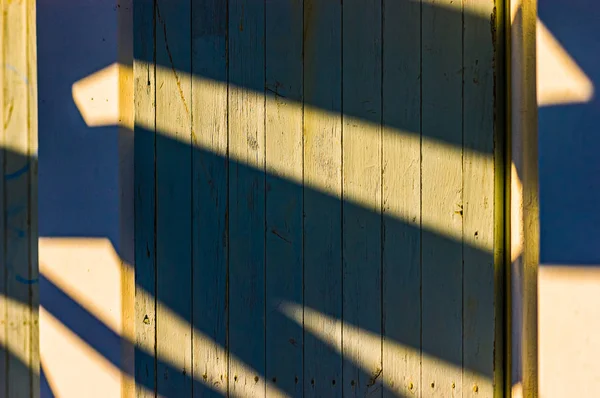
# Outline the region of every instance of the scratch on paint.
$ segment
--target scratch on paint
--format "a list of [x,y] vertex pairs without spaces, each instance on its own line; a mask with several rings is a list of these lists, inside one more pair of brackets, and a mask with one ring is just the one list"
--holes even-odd
[[28,85],[29,83],[27,76],[24,75],[19,72],[17,68],[16,69],[13,65],[7,64],[5,64],[4,67],[6,69],[12,71],[18,76],[19,76],[24,83]]
[[165,43],[166,50],[168,55],[172,70],[174,74],[176,82],[179,92],[181,98],[187,115],[190,115],[189,109],[186,102],[184,93],[183,92],[180,79],[174,64],[173,58],[169,47],[167,35],[167,31],[166,24],[161,15],[157,3],[156,8],[158,20],[159,20],[163,27]]
[[7,129],[10,124],[11,118],[12,120],[12,116],[14,109],[14,101],[12,97],[7,108],[7,113],[6,118],[4,122],[4,129]]
[[29,169],[29,163],[28,163],[20,169],[12,173],[6,174],[5,177],[6,180],[10,180],[15,179],[27,172]]

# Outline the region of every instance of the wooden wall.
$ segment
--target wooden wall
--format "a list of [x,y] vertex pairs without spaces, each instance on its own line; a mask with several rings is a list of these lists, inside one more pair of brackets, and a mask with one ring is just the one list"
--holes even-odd
[[503,236],[503,85],[501,14],[492,0],[364,0],[228,0],[135,0],[134,7],[136,378],[137,397],[244,396],[441,396],[501,396],[503,388]]
[[0,398],[39,397],[38,287],[37,235],[37,86],[35,0],[2,0],[0,20],[0,86],[2,90],[0,97],[0,164],[2,177],[0,181],[0,388]]

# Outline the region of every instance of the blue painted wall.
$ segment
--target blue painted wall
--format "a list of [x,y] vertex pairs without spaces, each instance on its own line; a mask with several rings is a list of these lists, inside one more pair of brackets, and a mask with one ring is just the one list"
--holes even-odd
[[[590,103],[543,107],[539,111],[541,255],[541,262],[552,264],[600,264],[600,128],[600,100],[597,93]],[[600,4],[594,0],[539,0],[539,17],[593,83],[596,94],[600,89]]]

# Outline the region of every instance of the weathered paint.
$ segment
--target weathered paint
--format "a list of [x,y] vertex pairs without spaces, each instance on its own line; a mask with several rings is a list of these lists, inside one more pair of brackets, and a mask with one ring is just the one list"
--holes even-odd
[[[158,279],[137,276],[140,291],[150,292],[157,283],[156,300],[172,318],[174,333],[158,335],[158,366],[167,359],[170,371],[187,365],[187,348],[191,342],[192,368],[179,381],[186,387],[177,394],[249,396],[412,396],[487,395],[502,388],[494,369],[499,327],[495,251],[500,241],[495,218],[496,200],[494,56],[492,2],[465,4],[465,12],[451,1],[443,2],[340,2],[235,0],[226,6],[219,0],[191,1],[191,28],[185,18],[167,20],[160,1],[161,18],[157,18],[156,69],[151,55],[140,55],[163,78],[156,82],[156,166],[148,163],[153,146],[136,148],[136,173],[151,179],[150,169],[157,168],[156,191],[157,221],[148,213],[138,232],[138,247],[157,233]],[[136,125],[154,126],[154,115],[136,111]],[[165,60],[164,30],[174,46]],[[140,87],[138,95],[154,95]],[[192,50],[188,65],[185,52]],[[182,215],[190,213],[190,225]],[[181,6],[176,0],[168,9]]]
[[[192,306],[192,325],[205,333],[194,333],[192,337],[194,374],[207,384],[214,387],[213,391],[194,387],[194,397],[222,396],[218,392],[227,390],[228,370],[227,353],[224,349],[227,345],[227,277],[228,243],[227,236],[228,176],[227,159],[208,155],[204,152],[194,151],[192,155]],[[227,23],[226,2],[222,0],[200,0],[192,3],[192,74],[213,76],[220,80],[227,80],[226,47],[226,29]],[[194,146],[205,146],[212,153],[227,153],[227,89],[225,85],[213,84],[202,85],[193,80],[191,101],[192,123],[192,142]]]
[[229,371],[229,394],[253,397],[265,397],[265,193],[265,111],[264,107],[265,61],[265,3],[254,0],[231,0],[229,4],[228,49],[229,80],[238,82],[238,86],[229,85],[228,100],[228,118],[229,156],[243,160],[239,163],[231,162],[229,166],[229,199],[228,210],[229,232],[229,284],[228,295],[229,315],[228,348],[244,363],[256,370],[257,374],[242,374],[239,367],[230,362]]
[[303,13],[303,0],[284,0],[265,2],[265,79],[266,100],[265,117],[266,208],[265,267],[266,301],[265,338],[266,367],[265,375],[270,382],[266,388],[266,396],[273,396],[271,385],[283,390],[291,397],[303,397],[303,330],[281,314],[279,308],[283,299],[301,303],[303,299],[303,270],[302,266],[303,230],[303,191],[301,185],[291,185],[279,176],[281,172],[301,180],[303,167],[302,83],[303,71],[302,55]]
[[[492,2],[469,0],[464,2],[464,7],[483,15],[490,15],[490,20],[464,17],[463,26],[464,31],[463,48],[463,135],[464,145],[493,155],[487,158],[465,151],[463,158],[463,240],[476,239],[488,247],[494,247],[495,231],[494,213],[497,200],[502,200],[495,193],[496,187],[495,162],[494,117],[496,110],[493,102],[485,100],[495,92],[494,59],[494,47],[490,45],[495,39],[495,8]],[[494,252],[478,252],[470,249],[468,245],[463,245],[463,360],[464,364],[462,386],[463,397],[494,396],[494,384],[470,369],[484,369],[486,374],[494,374],[496,362],[494,350],[495,328],[500,314],[495,305],[496,295]]]
[[[421,221],[421,149],[420,140],[403,141],[402,131],[390,126],[401,126],[420,135],[421,131],[421,95],[420,84],[421,62],[420,58],[421,38],[420,3],[385,0],[383,19],[383,140],[382,144],[383,224],[382,246],[383,252],[383,376],[384,384],[390,387],[384,391],[384,397],[419,396],[421,389],[421,269],[421,237],[420,230],[398,222],[395,217],[412,220],[418,226]],[[400,316],[397,303],[403,303]],[[405,342],[404,347],[396,342]]]
[[[342,183],[341,172],[341,61],[341,20],[342,16],[341,3],[316,0],[304,0],[304,78],[303,91],[305,104],[318,104],[338,110],[334,112],[323,111],[322,107],[305,105],[303,114],[304,154],[304,304],[310,308],[319,308],[336,319],[341,319],[342,309],[342,292],[341,201],[334,199],[341,196]],[[342,397],[342,358],[331,345],[341,347],[341,328],[337,328],[328,318],[308,317],[304,319],[304,330],[319,329],[326,335],[323,339],[310,332],[304,332],[304,394],[308,397]],[[308,186],[324,186],[335,198],[328,198]]]
[[[188,321],[192,319],[192,255],[191,251],[192,231],[192,189],[191,176],[192,162],[190,149],[192,130],[190,107],[191,101],[191,80],[176,71],[190,67],[191,51],[190,3],[182,0],[155,1],[155,46],[156,61],[172,67],[156,72],[156,120],[167,119],[173,122],[172,135],[156,134],[156,293],[156,350],[158,358],[171,358],[171,367],[158,360],[157,369],[157,391],[163,396],[191,396],[192,386],[188,375],[192,373],[192,326],[181,328],[171,315],[174,308]],[[184,144],[174,144],[174,139]]]
[[[155,45],[154,6],[152,0],[134,1],[133,22],[134,46],[134,61],[133,67],[134,79],[134,118],[137,123],[134,129],[135,137],[134,145],[135,159],[134,182],[135,284],[144,288],[135,290],[135,343],[136,347],[135,360],[135,383],[151,388],[135,388],[136,398],[150,398],[156,387],[156,253],[155,222],[156,210],[155,192],[156,188],[155,171],[155,114],[154,110],[156,90],[156,81],[154,68],[147,63],[141,63],[135,60],[153,57]],[[141,353],[152,353],[145,356]]]
[[1,173],[0,192],[0,221],[2,226],[0,252],[0,397],[39,397],[38,285],[37,234],[37,84],[35,12],[35,1],[30,0],[22,2],[0,1],[0,85],[2,89],[0,96],[0,167]]
[[[381,334],[382,319],[381,300],[381,217],[373,216],[381,211],[381,2],[376,0],[367,2],[351,0],[344,1],[342,23],[345,28],[342,43],[343,58],[342,63],[342,112],[354,117],[343,117],[342,134],[342,169],[343,185],[342,189],[343,207],[342,227],[343,245],[343,317],[342,344],[344,357],[358,357],[359,362],[368,361],[366,370],[348,361],[344,361],[343,372],[343,395],[348,398],[368,395],[381,396],[382,392],[381,342],[369,349],[379,354],[363,358],[360,348],[362,338],[361,333],[348,333],[353,330],[368,330],[376,334]],[[347,204],[345,198],[361,202],[363,194],[373,198],[369,205],[357,206]],[[375,123],[365,124],[361,120],[372,118]]]
[[[463,58],[462,43],[463,37],[462,14],[452,0],[436,1],[422,1],[422,54],[421,77],[422,136],[439,138],[451,142],[463,142],[462,124],[463,112],[462,104]],[[423,234],[421,251],[422,283],[422,348],[424,352],[437,353],[439,357],[448,359],[451,363],[462,364],[463,354],[462,340],[463,282],[463,249],[460,243],[450,244],[443,242],[438,234]],[[444,230],[462,233],[464,212],[463,191],[463,166],[461,156],[452,156],[445,164],[438,161],[445,154],[438,151],[428,142],[423,142],[421,150],[422,189],[421,208],[422,214],[438,213]],[[462,366],[447,368],[435,360],[424,364],[422,371],[422,396],[462,396]],[[462,148],[454,148],[459,155]]]

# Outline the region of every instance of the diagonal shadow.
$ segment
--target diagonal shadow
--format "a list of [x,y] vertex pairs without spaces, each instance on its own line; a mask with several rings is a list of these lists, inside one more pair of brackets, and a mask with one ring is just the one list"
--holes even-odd
[[[402,394],[381,384],[381,377],[356,365],[280,311],[280,304],[286,302],[305,306],[423,354],[491,380],[494,376],[495,327],[501,327],[495,316],[494,254],[458,240],[286,179],[262,169],[165,137],[163,131],[146,131],[138,126],[135,131],[136,193],[136,256],[121,248],[112,231],[106,232],[125,261],[136,266],[136,283],[160,308],[157,319],[150,313],[149,329],[163,328],[160,312],[170,311],[207,336],[283,392],[292,396],[318,394],[337,396],[371,392],[393,397]],[[388,30],[378,77],[366,78],[364,69],[341,66],[351,64],[352,42],[342,40],[342,30],[334,31],[344,20],[344,35],[355,37],[381,28],[342,17],[340,4],[324,3],[330,21],[317,12],[292,26],[312,39],[316,57],[309,63],[306,58],[307,43],[288,47],[286,32],[278,32],[281,43],[267,55],[261,33],[246,38],[233,19],[249,15],[260,30],[265,5],[270,8],[275,2],[193,1],[191,17],[188,2],[177,0],[162,3],[155,19],[153,2],[138,0],[139,16],[152,26],[135,27],[145,51],[135,53],[138,60],[243,89],[364,121],[492,157],[496,148],[485,139],[464,141],[461,129],[475,129],[491,139],[492,119],[476,113],[470,123],[468,111],[481,109],[471,101],[457,106],[457,99],[435,91],[447,82],[459,92],[477,78],[484,84],[482,98],[489,101],[495,88],[489,48],[493,39],[490,17],[424,4],[412,9],[408,1],[385,2],[387,27],[395,26],[392,11],[411,9],[432,18],[414,32]],[[119,368],[120,359],[112,355],[107,344],[128,344],[48,281],[42,278],[43,306]],[[208,396],[214,393],[191,369],[181,369],[140,349],[136,350],[136,382],[165,396]],[[449,33],[457,34],[454,43],[463,43],[463,27],[473,27],[486,47],[479,67],[463,64],[465,47],[421,47],[419,32],[431,32],[429,45]],[[357,274],[346,279],[358,284],[362,278],[376,295],[352,298],[361,289],[344,282],[344,264],[361,262],[362,252],[375,248],[374,255],[355,267]],[[361,82],[382,79],[388,84],[373,91],[388,101],[373,108],[362,106]],[[243,289],[259,288],[247,314],[235,300],[234,282]],[[478,266],[467,270],[478,285],[476,298],[462,288],[463,258]],[[301,277],[289,287],[285,278],[265,281],[265,272],[275,276],[278,265]],[[71,216],[68,223],[80,236],[101,235],[105,232],[80,226],[86,221]],[[292,210],[286,215],[270,213],[263,203],[289,203]],[[284,374],[278,374],[268,361],[289,354]],[[352,240],[341,234],[345,224],[367,230]],[[153,36],[168,38],[169,48],[155,51]],[[333,38],[322,47],[316,48],[327,27],[334,29]],[[267,335],[275,326],[280,334],[267,349]],[[422,256],[441,259],[423,271]],[[267,18],[280,18],[283,27],[290,15],[281,10]],[[164,202],[182,193],[179,209]],[[421,69],[421,57],[441,62]],[[414,381],[426,396],[429,380]],[[266,258],[265,245],[283,248]],[[409,101],[416,101],[419,115],[409,114]],[[415,73],[410,81],[395,75]],[[232,51],[240,51],[244,58],[232,58]],[[136,319],[136,327],[146,327],[143,319]],[[317,71],[309,81],[307,67]],[[449,119],[460,123],[448,126],[443,123]],[[435,274],[446,275],[449,279],[435,278]],[[432,309],[423,317],[422,308]],[[298,70],[299,59],[306,70]],[[416,37],[399,35],[417,32]],[[426,286],[420,283],[425,271]],[[403,44],[413,51],[405,54]],[[74,153],[63,160],[72,162]],[[309,365],[307,351],[314,358]],[[309,254],[315,263],[306,263]],[[422,297],[422,288],[431,293]]]

